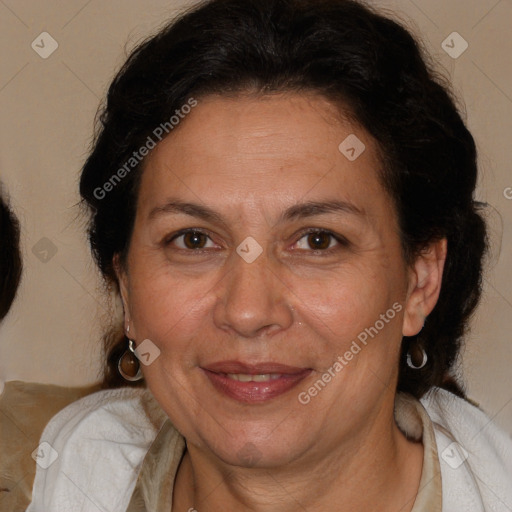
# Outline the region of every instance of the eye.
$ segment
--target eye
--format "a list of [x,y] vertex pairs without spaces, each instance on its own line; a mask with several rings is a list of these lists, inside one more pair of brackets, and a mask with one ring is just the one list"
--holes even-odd
[[315,230],[310,230],[303,234],[303,235],[296,244],[298,249],[306,250],[311,249],[318,251],[329,252],[338,245],[347,245],[347,242],[343,238],[325,230],[313,229]]
[[[166,240],[165,245],[169,245],[174,242],[179,249],[188,250],[199,250],[213,247],[215,246],[206,233],[195,229],[189,229],[187,230],[183,230],[173,235],[170,239]],[[212,245],[208,246],[205,245],[209,239]]]

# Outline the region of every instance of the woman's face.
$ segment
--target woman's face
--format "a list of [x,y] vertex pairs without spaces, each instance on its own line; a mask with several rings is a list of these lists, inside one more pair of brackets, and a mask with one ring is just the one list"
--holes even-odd
[[146,339],[143,370],[147,385],[188,443],[231,464],[273,466],[323,455],[371,429],[389,425],[396,385],[401,334],[411,335],[420,330],[422,318],[414,312],[413,274],[403,261],[394,205],[378,179],[381,168],[374,142],[363,129],[340,119],[337,108],[319,96],[287,94],[262,97],[203,98],[173,132],[148,156],[141,181],[136,219],[125,269],[119,272],[130,334],[139,344]]

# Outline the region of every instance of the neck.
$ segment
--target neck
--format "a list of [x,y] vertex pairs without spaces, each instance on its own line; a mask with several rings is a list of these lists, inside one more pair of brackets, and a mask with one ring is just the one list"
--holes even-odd
[[423,458],[423,448],[421,444],[408,441],[391,420],[387,429],[373,428],[342,444],[325,456],[315,453],[309,456],[302,456],[284,467],[274,468],[245,468],[228,465],[212,457],[208,457],[194,446],[189,446],[178,472],[175,485],[173,510],[185,510],[196,509],[202,512],[217,512],[225,510],[249,510],[255,512],[294,512],[299,509],[318,512],[328,509],[358,511],[374,510],[407,512],[411,510],[418,490]]

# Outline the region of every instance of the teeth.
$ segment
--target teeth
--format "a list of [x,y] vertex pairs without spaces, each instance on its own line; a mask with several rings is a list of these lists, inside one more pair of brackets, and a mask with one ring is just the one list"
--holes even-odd
[[255,375],[243,374],[226,374],[228,378],[242,382],[265,382],[271,380],[275,380],[281,377],[281,374],[259,374]]

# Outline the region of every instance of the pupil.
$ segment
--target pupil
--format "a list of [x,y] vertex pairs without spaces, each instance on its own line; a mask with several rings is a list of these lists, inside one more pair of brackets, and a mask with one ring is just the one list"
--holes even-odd
[[309,235],[309,243],[314,246],[317,246],[313,248],[320,249],[326,249],[329,245],[330,240],[329,239],[329,235],[325,233],[315,233]]

